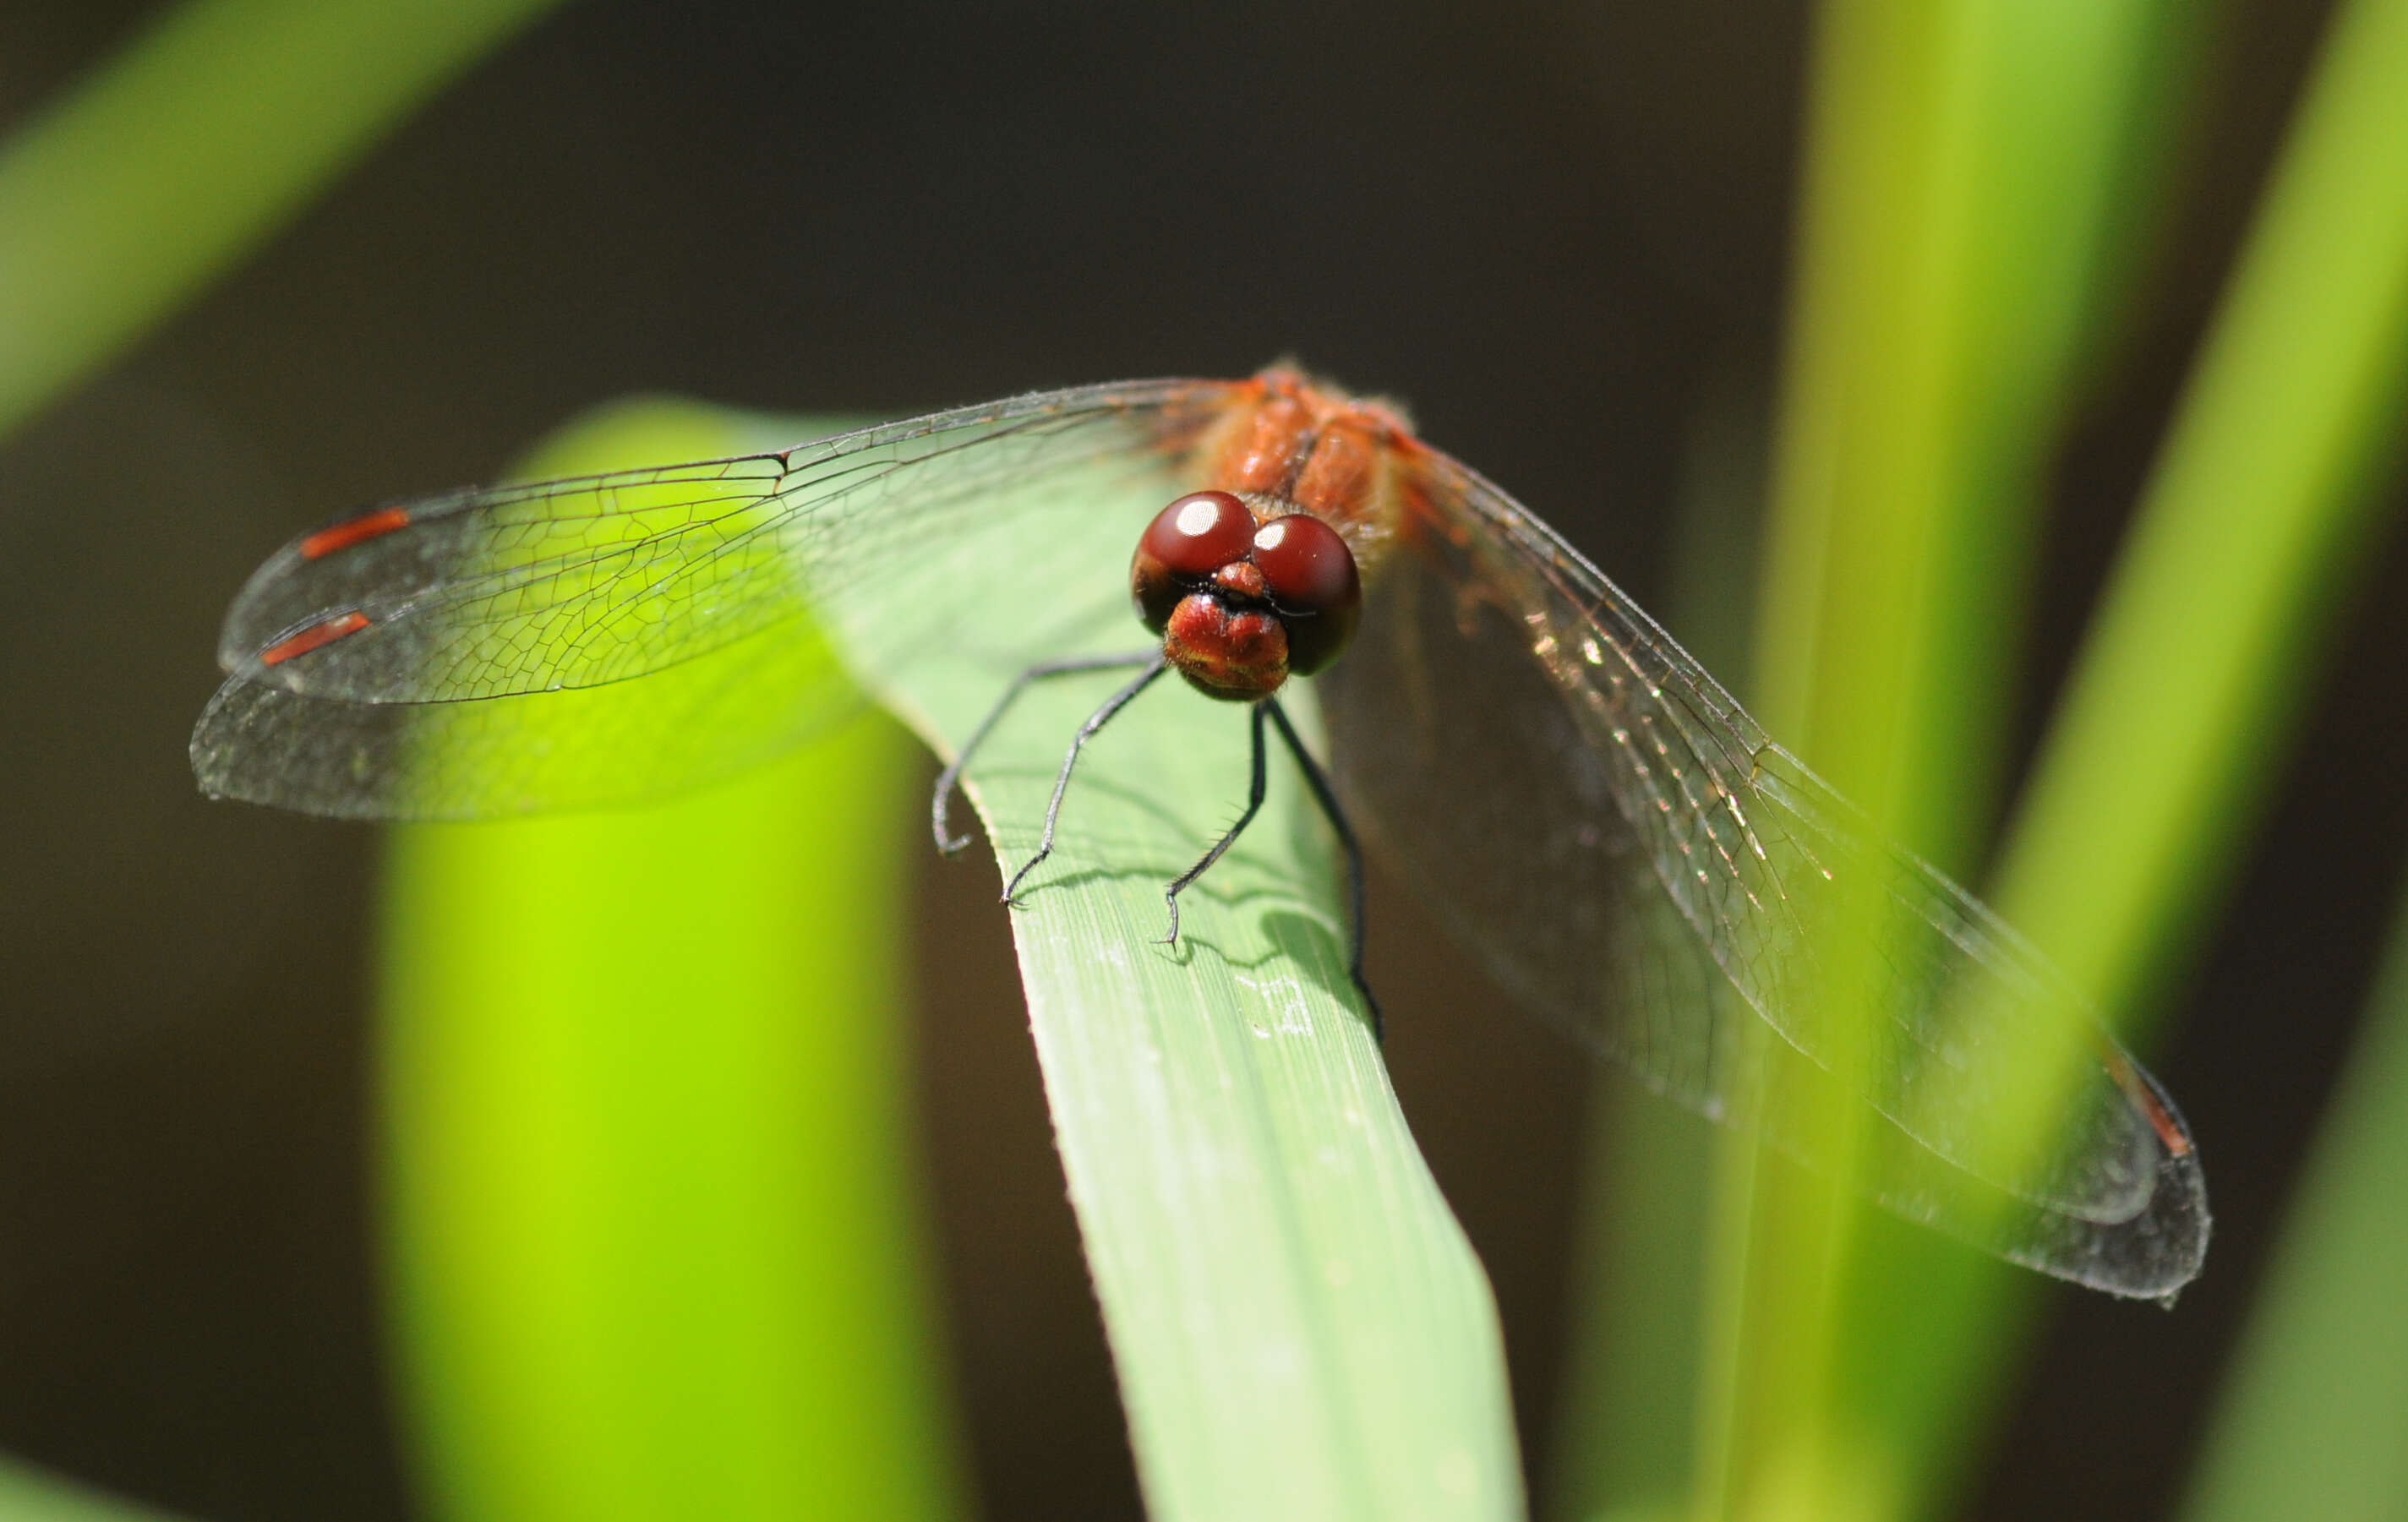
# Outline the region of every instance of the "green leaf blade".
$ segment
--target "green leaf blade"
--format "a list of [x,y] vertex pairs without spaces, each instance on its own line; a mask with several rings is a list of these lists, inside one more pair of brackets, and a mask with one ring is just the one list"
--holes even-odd
[[[1291,761],[1273,755],[1267,805],[1238,844],[1183,897],[1181,942],[1166,947],[1164,890],[1240,813],[1249,775],[1244,709],[1205,700],[1166,677],[1089,743],[1064,807],[1054,854],[1024,884],[1012,925],[1056,1135],[1118,1369],[1150,1514],[1159,1518],[1500,1517],[1521,1515],[1521,1484],[1497,1311],[1484,1276],[1414,1146],[1348,974],[1332,841]],[[1032,495],[956,524],[908,571],[825,588],[830,620],[867,683],[949,755],[1028,662],[1145,646],[1124,600],[1129,553],[1146,519],[1182,487],[1169,473],[1130,486],[1118,461],[1092,482],[1057,472]],[[1069,737],[1129,673],[1094,672],[1039,682],[1007,713],[968,768],[967,782],[1007,869],[1029,858]],[[993,611],[975,652],[924,633],[969,598]],[[1309,691],[1282,695],[1307,736],[1318,731]],[[997,595],[997,566],[1011,568],[1033,605]]]
[[[1360,1010],[1346,996],[1342,929],[1329,917],[1330,863],[1319,841],[1296,838],[1292,807],[1250,852],[1226,858],[1193,896],[1178,950],[1162,946],[1162,883],[1206,837],[1140,829],[1084,832],[1064,849],[1123,864],[1072,887],[1034,878],[1013,926],[1058,1137],[1115,1348],[1147,1487],[1156,1515],[1465,1516],[1513,1515],[1519,1488],[1487,1285],[1416,1152]],[[1198,800],[1221,799],[1246,774],[1239,712],[1205,711],[1225,732],[1206,743],[1163,694],[1166,722],[1125,737],[1087,786],[1119,775]],[[1050,775],[982,773],[982,805],[1002,819],[1040,811]],[[1298,880],[1318,883],[1317,905],[1294,891]],[[1216,811],[1188,807],[1186,817],[1209,827]],[[1075,723],[1073,702],[1046,711]],[[1302,792],[1291,770],[1273,785]]]

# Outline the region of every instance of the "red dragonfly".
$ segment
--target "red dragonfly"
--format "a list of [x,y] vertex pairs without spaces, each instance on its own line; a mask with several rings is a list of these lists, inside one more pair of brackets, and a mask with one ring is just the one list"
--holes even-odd
[[[469,819],[639,799],[724,774],[800,740],[827,721],[829,644],[873,667],[939,647],[1061,652],[999,682],[995,717],[1028,682],[1136,670],[1073,740],[1049,814],[1042,860],[1081,741],[1166,671],[1252,711],[1254,806],[1261,802],[1266,723],[1293,752],[1351,856],[1358,985],[1362,917],[1354,833],[1399,871],[1520,1003],[1677,1100],[1821,1162],[1783,1095],[1834,1083],[1881,1119],[1868,1190],[1891,1208],[2034,1269],[2118,1295],[2167,1298],[2199,1271],[2210,1227],[2196,1147],[2164,1090],[2102,1031],[2052,1145],[2011,1167],[1982,1147],[1984,1107],[2036,1023],[2089,1020],[2014,932],[1926,863],[1871,836],[1852,808],[1777,744],[1651,618],[1535,515],[1473,470],[1417,438],[1399,411],[1275,366],[1247,380],[1140,380],[1025,395],[744,457],[458,493],[380,507],[295,539],[259,568],[228,612],[219,652],[227,679],[196,726],[191,758],[205,791],[330,816]],[[1891,909],[1876,965],[1877,1057],[1838,1078],[1820,936],[1852,922],[1833,908],[1849,892]],[[1129,582],[1054,574],[1099,534],[1139,549]],[[1328,731],[1326,773],[1277,697],[1309,675]],[[1008,548],[973,585],[930,547],[983,536]],[[1157,642],[1124,655],[1087,653],[1128,618],[1126,595]],[[917,609],[911,628],[861,627],[845,610],[867,588],[882,610]],[[1234,830],[1168,889],[1174,935],[1178,892],[1216,860]],[[935,834],[951,850],[944,812],[960,757],[937,794]]]

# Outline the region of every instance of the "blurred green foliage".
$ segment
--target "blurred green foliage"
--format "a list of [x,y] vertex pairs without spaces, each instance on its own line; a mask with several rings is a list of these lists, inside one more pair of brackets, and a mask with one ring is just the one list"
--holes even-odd
[[[1818,16],[1799,239],[1799,268],[1770,485],[1756,668],[1760,716],[1866,812],[1872,827],[1960,870],[1990,809],[2044,485],[2091,330],[2136,228],[2130,163],[2161,137],[2182,16],[2156,0],[2091,4],[1831,0]],[[1886,1231],[1842,1181],[1814,1181],[1737,1139],[1725,1142],[1717,1256],[1727,1269],[1708,1311],[1713,1366],[1700,1444],[1702,1509],[1740,1515],[1903,1515],[1925,1509],[1972,1453],[1959,1438],[1992,1340],[2008,1334],[2024,1283],[1948,1245]],[[1886,934],[1884,903],[1858,894],[1828,939],[1871,957]],[[1870,1006],[1871,961],[1840,962],[1826,994],[1835,1012]],[[1860,1111],[1820,1116],[1834,1158],[1865,1145]],[[1850,1016],[1834,1025],[1865,1031],[1856,1062],[1873,1062],[1877,1028]]]
[[[397,1328],[426,1479],[445,1515],[502,1518],[930,1516],[962,1513],[909,1135],[904,1030],[909,813],[923,783],[906,735],[861,703],[859,716],[781,760],[700,793],[638,808],[481,825],[406,826],[394,831],[384,887],[384,1076]],[[535,479],[739,452],[752,419],[662,402],[609,408],[540,448],[522,472]],[[584,706],[530,704],[517,713],[525,747],[548,750],[560,725],[609,724],[609,703],[644,695],[606,685]],[[790,439],[831,431],[832,421],[795,419],[777,430]]]
[[166,10],[143,36],[0,148],[0,435],[13,429],[36,407],[96,368],[280,228],[409,111],[558,0],[399,0],[331,5],[312,0],[196,0]]
[[0,1466],[0,1518],[11,1522],[141,1522],[165,1518],[168,1514],[140,1507],[13,1462]]
[[2402,1203],[2401,1168],[2408,1156],[2408,900],[2402,902],[2363,1030],[2326,1117],[2206,1440],[2186,1513],[2192,1522],[2248,1522],[2268,1517],[2373,1519],[2408,1517],[2408,1314],[2400,1307],[2400,1265],[2408,1259],[2408,1206]]
[[[2172,5],[2035,6],[1834,0],[1821,13],[1794,315],[1758,653],[1762,713],[1893,836],[1960,863],[1984,819],[2043,474],[2132,261],[2133,236],[2157,215],[2141,163],[2162,153],[2204,13]],[[2111,1019],[2125,1023],[2157,1004],[2247,831],[2349,574],[2394,438],[2408,313],[2408,120],[2395,84],[2408,66],[2408,6],[2366,0],[2341,7],[2010,847],[2000,901]],[[1909,1517],[1944,1507],[2025,1317],[2028,1281],[1867,1219],[1862,1205],[1732,1139],[1724,1145],[1727,1206],[1713,1240],[1691,1513],[1709,1516]],[[2044,1127],[2067,1051],[2037,1041],[1998,1122],[2003,1135]],[[2332,1429],[2327,1442],[2395,1438],[2408,1417],[2395,1400],[2383,1418]]]

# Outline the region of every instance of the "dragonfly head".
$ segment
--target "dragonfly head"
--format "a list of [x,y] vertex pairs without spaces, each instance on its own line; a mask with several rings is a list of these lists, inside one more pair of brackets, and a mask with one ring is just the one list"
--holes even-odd
[[1340,536],[1321,519],[1268,497],[1253,505],[1229,492],[1207,491],[1183,495],[1161,510],[1141,538],[1131,568],[1132,597],[1139,619],[1164,639],[1166,655],[1194,687],[1210,697],[1249,702],[1273,694],[1289,675],[1309,675],[1329,665],[1342,650],[1359,619],[1362,588],[1354,557]]

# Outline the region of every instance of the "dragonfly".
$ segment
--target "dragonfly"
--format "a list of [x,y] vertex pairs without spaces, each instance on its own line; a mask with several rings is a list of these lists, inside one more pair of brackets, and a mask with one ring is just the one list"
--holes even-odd
[[[2013,929],[1933,868],[1891,842],[1760,727],[1654,620],[1532,511],[1414,432],[1404,412],[1278,365],[1244,380],[1168,379],[1034,392],[754,454],[386,502],[299,537],[265,561],[230,606],[219,645],[225,680],[195,726],[190,758],[206,793],[341,818],[472,819],[639,801],[729,774],[803,740],[835,717],[831,669],[891,668],[926,651],[990,647],[1017,668],[938,784],[933,827],[951,850],[945,806],[969,752],[1028,683],[1134,670],[1070,742],[1038,854],[1011,879],[1009,900],[1046,852],[1081,744],[1164,674],[1252,711],[1252,817],[1264,794],[1265,723],[1295,757],[1349,858],[1353,969],[1363,1000],[1361,847],[1399,874],[1516,1003],[1670,1098],[1821,1167],[1831,1162],[1799,1095],[1837,1096],[1881,1142],[1851,1178],[1883,1205],[2026,1267],[2114,1295],[2167,1299],[2200,1271],[2211,1225],[2196,1143],[2172,1101]],[[2071,1021],[2086,1057],[2046,1144],[2012,1154],[1985,1144],[2014,1055]],[[1070,551],[1100,536],[1135,551],[1128,581],[1072,581]],[[1322,716],[1324,764],[1278,699],[1307,682]],[[1228,848],[1230,830],[1168,893],[1175,936],[1178,894]],[[1833,955],[1829,936],[1878,935],[1871,955]]]

